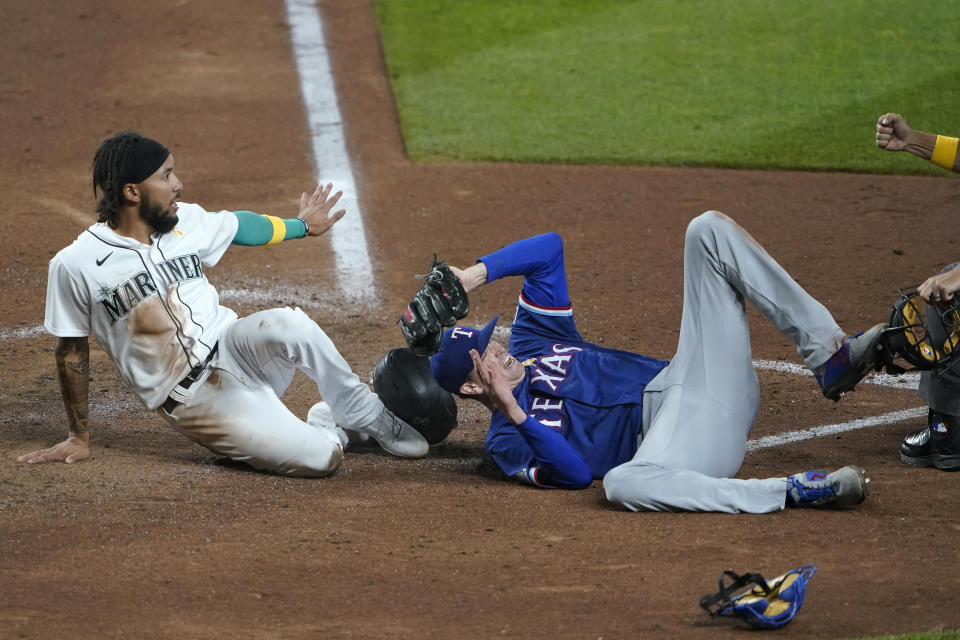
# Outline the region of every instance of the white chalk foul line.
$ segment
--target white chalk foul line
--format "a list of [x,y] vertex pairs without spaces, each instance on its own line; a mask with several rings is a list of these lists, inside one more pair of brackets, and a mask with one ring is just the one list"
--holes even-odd
[[927,415],[928,408],[924,406],[851,421],[837,424],[814,427],[810,429],[793,431],[764,437],[746,442],[746,450],[749,451],[778,446],[789,443],[875,426],[890,424]]
[[[880,373],[870,373],[860,383],[892,388],[915,389],[919,383],[920,373],[910,373],[899,375],[895,375]],[[755,369],[762,369],[808,376],[814,376],[805,366],[793,363],[778,361],[760,360],[752,360]]]
[[358,303],[369,303],[376,299],[374,281],[354,176],[346,149],[340,112],[323,31],[322,20],[314,0],[286,0],[286,9],[291,31],[291,38],[307,115],[318,182],[333,183],[334,189],[344,191],[337,208],[345,207],[348,213],[329,233],[336,262],[338,288],[341,294]]
[[[793,442],[875,426],[890,424],[923,416],[927,413],[927,407],[916,408],[830,425],[824,425],[803,430],[799,430],[768,436],[747,442],[747,451],[773,447]],[[897,376],[880,373],[871,373],[861,381],[861,384],[869,384],[891,388],[916,389],[919,382],[919,373],[910,373]],[[806,367],[793,363],[764,360],[753,360],[754,369],[764,369],[812,377],[813,375]]]
[[41,325],[27,328],[22,327],[18,328],[6,329],[0,330],[0,340],[20,340],[46,334],[45,328]]

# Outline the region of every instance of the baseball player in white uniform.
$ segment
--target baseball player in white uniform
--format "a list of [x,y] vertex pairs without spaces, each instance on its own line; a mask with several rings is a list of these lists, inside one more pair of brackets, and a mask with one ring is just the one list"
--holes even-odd
[[[348,439],[338,425],[376,440],[383,449],[397,456],[415,458],[426,455],[429,446],[421,434],[394,416],[352,370],[323,330],[300,309],[280,308],[261,311],[243,318],[222,305],[204,270],[215,265],[231,244],[262,245],[326,233],[345,213],[343,209],[330,213],[342,194],[328,184],[301,196],[298,217],[285,219],[243,211],[209,212],[197,205],[179,202],[183,185],[174,173],[174,157],[161,143],[133,132],[124,132],[102,142],[93,162],[94,191],[103,194],[97,206],[100,219],[50,261],[44,328],[58,338],[56,356],[59,378],[68,420],[68,438],[57,445],[20,456],[21,462],[77,461],[90,456],[88,422],[89,336],[91,332],[116,365],[121,376],[150,410],[156,410],[176,430],[212,451],[264,471],[293,476],[325,476],[338,469]],[[290,412],[280,400],[298,368],[317,383],[331,419],[306,423]]]

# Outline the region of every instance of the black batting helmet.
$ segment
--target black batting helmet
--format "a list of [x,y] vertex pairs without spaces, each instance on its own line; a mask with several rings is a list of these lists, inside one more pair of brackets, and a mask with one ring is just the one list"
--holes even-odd
[[[918,285],[910,285],[899,290],[900,296],[893,306],[888,329],[884,331],[882,342],[885,349],[886,368],[893,373],[916,369],[923,370],[945,370],[957,363],[957,356],[960,351],[960,294],[947,301],[928,304],[917,292]],[[894,364],[894,360],[901,358],[913,367],[907,368]]]
[[431,445],[442,441],[457,426],[457,406],[453,395],[440,387],[431,373],[429,358],[415,355],[409,348],[398,348],[387,352],[376,365],[373,376],[374,390],[386,407],[398,417],[414,427]]

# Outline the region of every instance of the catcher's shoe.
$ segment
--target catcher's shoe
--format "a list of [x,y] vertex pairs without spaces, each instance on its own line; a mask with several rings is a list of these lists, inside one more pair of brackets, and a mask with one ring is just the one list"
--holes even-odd
[[928,467],[951,471],[960,470],[960,418],[936,412],[930,409],[927,428],[907,435],[900,445],[900,456],[902,461],[913,466]]
[[788,477],[787,506],[796,507],[835,507],[854,506],[863,502],[868,494],[869,478],[866,477],[864,469],[854,466],[846,466],[831,473],[824,470],[816,470],[799,473]]
[[372,423],[363,427],[359,427],[357,430],[367,434],[375,440],[386,451],[397,456],[407,458],[421,458],[427,455],[429,449],[429,445],[424,436],[411,426],[396,416],[386,406]]
[[814,375],[822,390],[824,396],[836,402],[845,393],[854,389],[855,385],[872,369],[877,369],[882,365],[880,337],[888,326],[885,322],[874,326],[868,330],[846,338],[843,344],[827,362],[814,370]]

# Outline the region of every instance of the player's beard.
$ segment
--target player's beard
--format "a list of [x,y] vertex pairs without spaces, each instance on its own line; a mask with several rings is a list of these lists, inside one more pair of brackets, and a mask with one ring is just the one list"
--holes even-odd
[[170,208],[164,209],[158,204],[151,201],[147,198],[143,197],[140,202],[138,208],[139,217],[157,233],[161,235],[168,233],[175,227],[179,220],[177,215],[171,212]]

